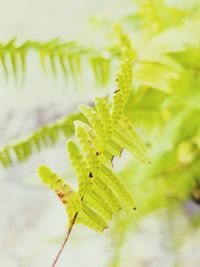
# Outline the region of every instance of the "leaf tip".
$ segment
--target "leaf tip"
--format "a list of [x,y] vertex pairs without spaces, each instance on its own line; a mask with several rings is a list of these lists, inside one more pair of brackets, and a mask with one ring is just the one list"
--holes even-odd
[[37,172],[39,176],[42,180],[45,180],[46,177],[49,176],[50,172],[51,172],[49,168],[45,165],[42,164],[37,167]]

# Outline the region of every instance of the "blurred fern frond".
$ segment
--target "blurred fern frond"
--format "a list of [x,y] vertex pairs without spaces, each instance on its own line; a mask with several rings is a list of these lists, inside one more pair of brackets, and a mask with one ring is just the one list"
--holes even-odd
[[73,124],[74,120],[80,119],[84,120],[83,115],[76,113],[78,114],[73,114],[60,119],[55,122],[48,124],[43,126],[33,133],[26,138],[22,140],[15,142],[10,143],[4,147],[0,151],[0,162],[2,166],[7,168],[11,166],[17,162],[23,162],[29,159],[33,154],[38,152],[43,149],[52,146],[62,138],[68,137],[74,134],[74,129]]
[[[108,83],[113,63],[120,56],[122,48],[120,44],[114,43],[104,48],[100,49],[93,47],[86,47],[77,42],[73,41],[64,43],[58,39],[54,39],[47,42],[27,41],[21,44],[17,44],[15,37],[7,43],[0,43],[0,64],[2,72],[7,80],[13,76],[16,82],[24,80],[27,69],[27,57],[31,50],[37,53],[44,73],[50,73],[56,77],[62,73],[67,80],[71,75],[74,81],[79,79],[80,75],[84,73],[86,63],[87,68],[92,70],[96,82],[102,86]],[[156,53],[153,58],[148,51],[147,48],[142,48],[137,52],[138,56],[134,64],[135,79],[134,82],[136,86],[143,86],[143,85],[169,93],[171,86],[171,81],[178,79],[180,72],[180,66],[168,55],[163,55],[161,59]]]
[[80,76],[82,67],[86,61],[89,67],[90,66],[94,74],[96,81],[102,85],[104,85],[108,82],[110,70],[111,59],[116,56],[112,48],[110,48],[99,50],[93,47],[86,47],[75,41],[63,42],[58,38],[46,42],[42,42],[29,40],[22,43],[18,44],[15,37],[6,43],[0,43],[0,61],[1,71],[4,75],[6,79],[12,78],[16,81],[23,81],[27,70],[27,60],[28,54],[32,51],[37,52],[39,60],[44,73],[50,73],[54,76],[57,77],[59,73],[62,73],[67,80],[70,74],[75,81]]
[[145,57],[149,55],[152,57],[155,55],[160,55],[164,54],[175,53],[185,51],[191,48],[196,48],[200,46],[200,35],[198,30],[200,25],[200,20],[198,19],[186,22],[178,26],[174,27],[168,28],[160,33],[148,39],[150,40],[146,42],[146,43],[144,48],[142,52],[142,57],[145,56]]
[[[175,1],[171,0],[158,0],[160,1],[154,0],[150,1],[146,0],[130,0],[130,4],[124,3],[120,9],[124,9],[117,18],[117,19],[122,21],[125,25],[132,26],[134,30],[140,33],[142,32],[145,36],[145,38],[148,38],[159,33],[166,29],[174,26],[175,25],[179,26],[186,21],[190,21],[192,19],[198,19],[200,12],[199,4],[198,0],[189,0],[191,1],[183,0],[179,0]],[[130,6],[134,7],[131,10]]]

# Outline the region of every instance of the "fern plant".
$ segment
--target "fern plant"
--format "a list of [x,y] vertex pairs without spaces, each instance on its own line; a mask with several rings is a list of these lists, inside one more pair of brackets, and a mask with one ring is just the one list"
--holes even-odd
[[67,241],[73,227],[76,223],[81,223],[96,231],[102,231],[108,227],[108,223],[112,217],[113,214],[123,207],[135,209],[136,207],[131,195],[128,192],[119,178],[112,170],[110,164],[114,156],[120,156],[122,149],[124,148],[135,154],[138,158],[144,162],[150,162],[145,155],[145,148],[142,144],[139,137],[126,116],[124,114],[124,109],[130,93],[132,84],[132,67],[134,58],[134,54],[129,40],[126,35],[121,33],[121,39],[123,46],[122,57],[118,74],[116,78],[117,89],[114,93],[113,99],[111,103],[106,99],[102,98],[96,98],[94,107],[92,108],[83,105],[79,106],[79,111],[87,118],[87,123],[79,121],[74,122],[77,141],[69,140],[67,145],[69,156],[78,178],[78,192],[75,192],[66,182],[50,169],[44,165],[39,166],[38,173],[42,179],[58,196],[65,206],[68,216],[68,232],[65,241],[52,266],[55,266],[58,258],[64,246]]
[[[145,1],[130,0],[123,3],[119,10],[102,19],[99,24],[106,37],[102,35],[105,45],[100,48],[77,41],[65,43],[57,39],[45,42],[29,41],[19,44],[13,39],[7,43],[1,43],[0,50],[1,55],[0,64],[3,75],[8,79],[13,76],[16,81],[24,78],[28,63],[27,58],[30,51],[35,51],[45,72],[57,78],[61,72],[65,77],[72,76],[74,81],[78,79],[83,69],[92,69],[96,81],[103,86],[111,80],[113,67],[119,57],[121,61],[112,100],[108,97],[97,97],[91,105],[79,105],[79,113],[70,114],[50,124],[45,125],[25,138],[2,147],[0,151],[0,161],[3,167],[10,167],[16,162],[24,162],[34,154],[55,144],[61,139],[74,138],[67,141],[67,150],[78,181],[78,189],[74,189],[58,174],[45,165],[39,166],[38,173],[44,183],[57,194],[66,209],[68,216],[68,230],[66,238],[52,266],[54,266],[74,226],[79,223],[100,232],[108,227],[113,216],[113,224],[108,237],[113,248],[113,253],[107,267],[129,266],[123,253],[127,241],[129,242],[143,218],[159,213],[170,214],[170,220],[163,219],[162,224],[173,224],[180,221],[177,215],[181,213],[189,222],[189,228],[195,230],[199,225],[199,213],[195,212],[191,215],[185,207],[190,202],[199,204],[199,163],[200,147],[199,116],[200,63],[199,50],[200,44],[199,25],[200,27],[198,1]],[[113,157],[121,155],[122,149],[126,149],[143,162],[149,162],[145,152],[145,148],[138,135],[142,136],[148,148],[152,163],[144,168],[133,157],[119,174],[115,171]],[[128,33],[129,38],[121,32],[119,43],[109,30],[110,22],[119,21]],[[136,207],[132,194],[139,207],[136,212],[127,212]],[[126,210],[126,216],[118,212],[121,208]],[[130,262],[137,262],[134,255]],[[186,237],[184,232],[179,241]],[[128,191],[125,184],[130,185]],[[191,232],[187,228],[185,232]]]

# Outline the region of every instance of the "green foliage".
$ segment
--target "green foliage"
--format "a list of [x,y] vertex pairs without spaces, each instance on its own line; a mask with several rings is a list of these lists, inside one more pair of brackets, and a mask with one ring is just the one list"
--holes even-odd
[[82,66],[86,61],[90,65],[96,81],[98,83],[102,86],[108,82],[111,65],[111,59],[116,55],[112,52],[112,48],[105,48],[105,51],[100,51],[95,48],[89,48],[75,41],[63,42],[57,38],[46,42],[42,42],[29,40],[17,45],[16,38],[14,38],[6,43],[0,43],[0,65],[6,79],[14,78],[15,81],[23,82],[27,68],[28,57],[29,53],[33,51],[38,54],[38,59],[45,74],[49,73],[56,77],[57,77],[60,72],[68,81],[70,75],[76,82],[82,71]]
[[[97,50],[93,47],[87,48],[75,42],[71,42],[64,44],[57,39],[46,43],[26,42],[18,47],[13,40],[6,44],[1,44],[1,65],[6,77],[10,76],[18,77],[18,72],[25,72],[25,59],[29,50],[34,49],[40,56],[41,63],[45,71],[57,76],[60,71],[66,76],[69,71],[76,80],[80,74],[82,64],[86,59],[88,68],[92,67],[97,82],[104,85],[111,77],[111,66],[117,57],[122,56],[119,72],[116,76],[116,85],[112,99],[97,97],[93,106],[80,105],[78,109],[81,114],[66,118],[62,121],[43,127],[27,139],[15,144],[8,145],[0,151],[0,160],[3,166],[10,166],[16,157],[20,162],[26,159],[35,151],[55,143],[62,131],[64,138],[75,134],[75,139],[68,141],[67,147],[70,159],[78,181],[78,190],[74,190],[58,175],[45,166],[40,166],[38,172],[43,181],[57,194],[66,208],[69,220],[68,229],[74,224],[80,223],[100,232],[107,228],[114,213],[118,214],[115,218],[110,236],[115,248],[110,266],[123,266],[127,263],[120,264],[120,254],[128,236],[129,231],[134,231],[142,218],[159,210],[171,211],[175,207],[182,211],[185,202],[192,200],[199,201],[198,196],[200,180],[199,172],[200,164],[200,93],[200,57],[199,10],[198,1],[157,1],[135,1],[133,6],[125,4],[128,9],[118,21],[127,29],[130,39],[120,32],[120,43],[112,40],[108,39],[105,48]],[[133,158],[124,168],[119,176],[113,169],[113,156],[121,156],[122,149],[126,149],[142,162],[149,163],[145,153],[145,148],[138,135],[142,136],[150,152],[151,164],[142,166]],[[132,194],[140,205],[136,212],[128,214],[127,210],[135,207]],[[122,213],[117,213],[121,208],[125,208],[126,216]],[[109,24],[105,19],[103,28]],[[130,185],[128,192],[124,184]],[[175,221],[176,217],[170,219]]]
[[[0,43],[0,64],[7,81],[10,78],[14,77],[15,81],[24,81],[26,71],[27,71],[28,56],[31,51],[33,51],[38,54],[39,61],[44,72],[57,77],[61,74],[68,80],[70,75],[75,82],[79,80],[82,73],[83,77],[85,71],[83,67],[86,62],[88,67],[92,70],[95,80],[99,85],[104,86],[110,81],[110,75],[116,58],[119,58],[121,51],[121,43],[106,41],[109,43],[101,50],[94,47],[87,47],[87,46],[74,41],[62,42],[58,39],[54,39],[47,42],[27,41],[21,44],[16,44],[16,38],[14,38],[7,43]],[[169,51],[164,51],[168,48],[163,47],[162,40],[164,40],[171,37],[170,34],[176,35],[181,29],[178,28],[173,31],[166,36],[164,35],[149,41],[143,49],[135,52],[138,58],[134,63],[134,74],[135,72],[134,86],[146,86],[169,93],[170,91],[171,81],[179,79],[180,67],[173,59],[170,55],[161,55],[161,53],[172,52],[168,46]],[[185,50],[181,47],[187,45],[187,42],[190,42],[192,37],[188,38],[182,38],[177,45],[176,51],[180,51]],[[196,35],[194,29],[196,28],[198,21],[194,25],[192,24],[187,27],[188,32],[193,31],[195,39]],[[186,31],[186,25],[182,30],[182,31]],[[156,53],[151,53],[156,50]],[[156,49],[153,48],[157,45]],[[196,39],[193,40],[195,43]]]
[[[146,14],[145,17],[136,10],[136,15],[126,17],[123,21],[133,39],[138,56],[138,63],[143,58],[149,70],[145,69],[147,77],[145,83],[133,83],[134,87],[126,107],[126,115],[129,119],[140,131],[150,150],[151,164],[142,169],[132,158],[128,166],[122,170],[121,175],[127,184],[134,185],[132,192],[140,206],[134,215],[118,216],[115,221],[111,233],[111,243],[115,248],[108,266],[124,266],[127,259],[121,256],[126,243],[142,219],[150,214],[156,215],[158,211],[163,212],[169,212],[174,211],[170,219],[172,223],[178,221],[177,214],[181,214],[189,220],[190,230],[199,225],[199,211],[189,215],[185,209],[185,204],[195,201],[199,204],[199,166],[200,148],[199,143],[200,111],[199,107],[200,99],[199,50],[200,46],[199,25],[199,10],[197,1],[190,1],[191,7],[185,8],[182,0],[182,7],[176,6],[177,2],[173,2],[171,6],[166,5],[165,1],[134,1],[141,7],[140,11]],[[160,63],[165,66],[169,73],[161,72],[155,69]],[[173,7],[177,14],[181,8],[182,16],[168,16]],[[167,83],[165,78],[171,76]],[[190,232],[188,228],[183,230]],[[185,235],[180,238],[184,239]]]
[[38,152],[45,148],[52,146],[58,141],[62,138],[65,138],[73,135],[74,131],[73,124],[74,120],[78,119],[83,117],[79,113],[73,114],[65,117],[47,125],[43,126],[23,140],[11,143],[7,145],[0,150],[0,162],[2,166],[7,168],[11,166],[16,162],[23,162],[29,159],[33,154]]
[[[78,179],[78,192],[71,191],[78,201],[71,201],[67,194],[70,190],[68,186],[66,193],[63,189],[63,183],[60,189],[60,178],[54,174],[45,166],[40,166],[38,172],[44,182],[61,195],[70,207],[74,205],[74,212],[72,217],[71,209],[67,209],[69,221],[69,226],[73,223],[81,223],[97,231],[102,231],[108,227],[108,221],[110,221],[114,212],[123,207],[135,209],[135,204],[132,198],[117,175],[112,170],[110,164],[114,156],[119,155],[122,149],[125,148],[136,155],[142,161],[149,162],[145,155],[145,149],[132,126],[124,115],[124,108],[131,92],[132,78],[132,66],[134,57],[131,45],[126,35],[120,33],[123,49],[122,58],[119,71],[116,80],[117,86],[117,90],[114,94],[113,100],[111,104],[106,100],[102,98],[97,98],[95,107],[80,106],[79,111],[84,115],[88,122],[86,123],[79,121],[75,121],[75,130],[77,141],[69,140],[67,145],[69,156]],[[122,135],[121,131],[127,134]],[[76,221],[73,221],[76,215]]]

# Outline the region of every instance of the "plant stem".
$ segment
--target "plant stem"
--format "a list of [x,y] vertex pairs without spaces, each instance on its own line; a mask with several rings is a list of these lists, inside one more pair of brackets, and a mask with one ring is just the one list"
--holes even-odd
[[66,237],[58,253],[57,254],[55,259],[51,267],[55,267],[56,264],[66,244],[68,240],[73,227],[78,214],[79,213],[76,213],[68,229]]

